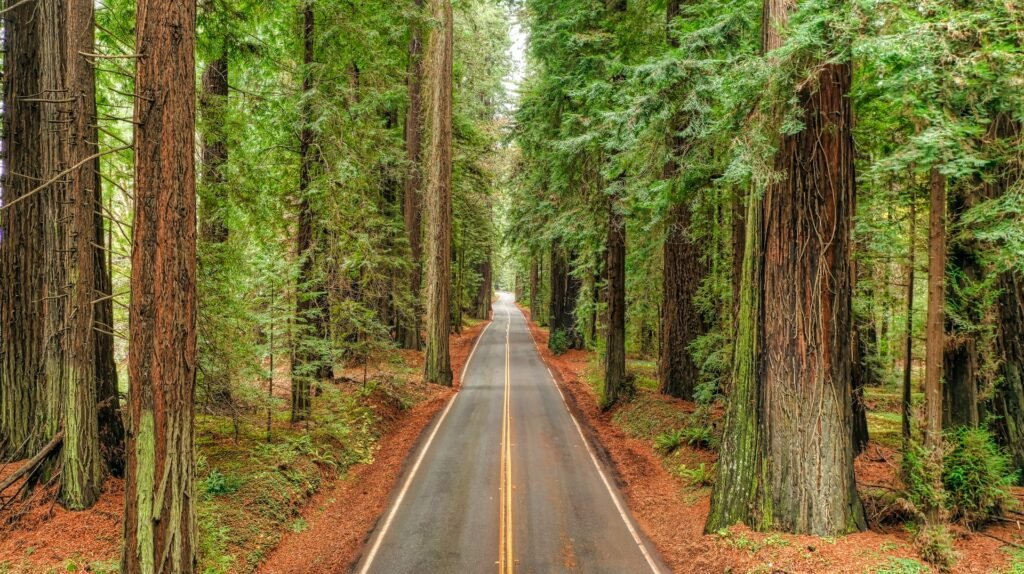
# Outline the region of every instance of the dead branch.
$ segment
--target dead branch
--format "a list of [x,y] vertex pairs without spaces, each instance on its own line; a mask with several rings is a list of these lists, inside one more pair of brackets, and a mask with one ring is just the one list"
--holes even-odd
[[23,477],[31,472],[55,449],[61,444],[64,435],[63,431],[59,431],[41,451],[34,456],[23,466],[2,482],[0,482],[0,494]]

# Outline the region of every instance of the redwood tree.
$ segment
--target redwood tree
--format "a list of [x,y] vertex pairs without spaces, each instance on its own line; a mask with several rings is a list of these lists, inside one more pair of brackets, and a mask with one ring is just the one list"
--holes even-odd
[[616,196],[609,201],[609,214],[606,267],[607,271],[608,309],[607,339],[605,357],[604,406],[609,407],[618,402],[629,391],[626,368],[626,243],[626,221],[620,202]]
[[[663,299],[661,311],[661,333],[662,349],[659,361],[659,383],[661,392],[682,399],[692,399],[700,371],[689,348],[695,340],[706,332],[707,326],[694,301],[706,272],[701,249],[690,233],[692,215],[689,201],[684,198],[678,200],[669,207],[665,224]],[[669,139],[670,157],[665,167],[665,177],[670,180],[679,176],[681,171],[676,156],[682,153],[686,141],[677,134],[684,129],[683,118],[677,115],[671,119]],[[679,41],[671,30],[673,22],[679,17],[680,0],[669,0],[667,13],[669,46],[679,48]]]
[[450,386],[453,380],[449,349],[449,337],[451,329],[450,297],[452,214],[452,78],[454,29],[451,0],[428,0],[426,13],[438,24],[430,29],[426,45],[423,75],[424,87],[424,118],[427,141],[424,192],[427,223],[426,264],[427,280],[426,325],[427,336],[426,347],[425,381]]
[[[421,24],[415,20],[411,26],[407,83],[408,101],[405,128],[405,151],[408,164],[404,186],[403,205],[403,217],[410,250],[411,269],[409,286],[414,302],[413,317],[401,322],[398,338],[405,349],[420,349],[420,323],[423,264],[422,233],[422,171],[421,161],[423,104],[422,99],[423,66],[422,57],[423,50]],[[423,0],[415,0],[416,7],[422,12]]]
[[32,263],[43,261],[46,250],[44,242],[44,218],[48,194],[29,193],[48,176],[43,161],[44,138],[42,134],[47,108],[39,96],[42,92],[40,18],[36,15],[38,4],[6,0],[4,12],[4,133],[3,208],[0,212],[0,278],[0,346],[0,459],[15,460],[32,456],[48,442],[42,431],[44,410],[39,405],[45,385],[43,362],[46,337],[44,327],[45,299],[38,294],[45,292],[45,266]]
[[[759,221],[748,212],[748,235],[737,347],[737,371],[720,462],[720,484],[716,484],[707,529],[716,529],[742,520],[757,528],[777,527],[790,532],[832,535],[866,527],[854,479],[851,421],[851,315],[852,275],[850,245],[855,190],[851,105],[848,97],[852,76],[849,62],[834,62],[815,67],[815,80],[799,87],[798,102],[804,128],[798,133],[781,135],[773,170],[783,176],[766,186]],[[783,44],[780,33],[794,4],[787,0],[766,0],[764,7],[764,48],[767,53]],[[759,288],[761,296],[748,292]]]
[[195,510],[194,399],[196,372],[196,207],[194,149],[195,105],[195,3],[166,0],[140,0],[137,13],[137,61],[135,112],[135,175],[130,324],[128,461],[126,481],[125,540],[121,568],[126,574],[158,573],[188,574],[196,570],[198,545]]

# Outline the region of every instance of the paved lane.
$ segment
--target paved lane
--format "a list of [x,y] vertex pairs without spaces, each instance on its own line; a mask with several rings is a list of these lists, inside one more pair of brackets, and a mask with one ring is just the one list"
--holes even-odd
[[387,513],[379,523],[356,570],[363,574],[498,573],[548,574],[566,572],[623,574],[667,572],[650,544],[640,535],[607,471],[596,461],[534,346],[524,315],[514,306],[511,294],[502,294],[494,307],[494,320],[481,337],[468,365],[461,391],[436,420],[410,462]]

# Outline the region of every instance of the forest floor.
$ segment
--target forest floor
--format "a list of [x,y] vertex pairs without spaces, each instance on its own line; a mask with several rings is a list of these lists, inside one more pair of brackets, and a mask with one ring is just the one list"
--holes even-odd
[[[370,366],[365,373],[362,365],[344,369],[333,384],[323,384],[314,402],[313,420],[309,425],[289,423],[287,363],[275,369],[270,442],[267,438],[267,417],[264,409],[249,409],[234,416],[198,411],[196,435],[200,570],[206,574],[250,573],[258,568],[266,572],[339,572],[356,559],[378,516],[382,513],[408,453],[415,445],[421,431],[452,395],[453,390],[422,383],[422,352],[400,351]],[[67,572],[117,573],[121,542],[124,488],[121,480],[109,479],[101,502],[87,512],[69,512],[52,503],[52,492],[39,491],[0,515],[0,574]],[[452,365],[457,379],[485,322],[476,322],[451,339]],[[256,397],[266,397],[269,389],[264,381],[248,389]],[[0,467],[0,481],[20,466],[16,463]]]
[[[656,366],[652,361],[630,360],[629,369],[637,378],[638,393],[632,401],[605,413],[598,407],[602,377],[596,352],[574,351],[555,357],[547,348],[548,331],[529,321],[537,346],[580,418],[588,423],[593,436],[617,473],[619,483],[636,518],[674,572],[696,573],[806,574],[912,574],[933,572],[919,560],[910,531],[902,524],[874,525],[873,530],[848,536],[830,538],[754,532],[744,527],[735,527],[705,536],[703,529],[709,510],[715,451],[683,443],[666,455],[655,446],[657,437],[705,424],[693,404],[657,394]],[[958,558],[953,574],[1024,574],[1024,553],[1003,542],[1024,544],[1024,524],[998,524],[978,534],[957,529],[955,547]],[[864,500],[877,500],[877,490],[899,489],[899,414],[893,431],[892,414],[884,409],[898,406],[881,393],[867,401],[878,409],[869,419],[874,436],[878,437],[856,461],[856,476]],[[723,414],[720,408],[710,413],[711,424],[719,428]],[[868,514],[879,514],[868,504]],[[1024,492],[1017,490],[1018,498],[1024,499]]]

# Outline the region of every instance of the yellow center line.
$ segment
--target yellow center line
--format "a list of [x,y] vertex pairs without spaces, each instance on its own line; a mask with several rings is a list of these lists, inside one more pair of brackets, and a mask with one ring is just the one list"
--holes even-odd
[[513,574],[514,568],[512,514],[512,473],[510,404],[511,400],[510,353],[510,336],[511,314],[509,311],[506,335],[506,345],[504,395],[503,424],[502,435],[501,489],[499,548],[499,574]]

